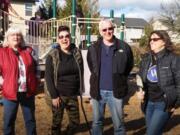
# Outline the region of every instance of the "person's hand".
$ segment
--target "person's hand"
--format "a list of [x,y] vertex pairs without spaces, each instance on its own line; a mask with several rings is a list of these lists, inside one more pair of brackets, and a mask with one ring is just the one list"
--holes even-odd
[[52,99],[52,103],[55,108],[59,108],[60,104],[60,98],[58,97],[54,99]]
[[175,112],[175,108],[173,108],[169,110],[171,111],[169,112],[174,113]]
[[171,114],[171,116],[172,118],[174,114],[175,116],[176,111],[175,113],[176,109],[177,108],[172,108],[167,111]]
[[144,100],[145,92],[141,89],[143,88],[139,88],[139,91],[136,92],[137,96],[138,99],[142,101]]

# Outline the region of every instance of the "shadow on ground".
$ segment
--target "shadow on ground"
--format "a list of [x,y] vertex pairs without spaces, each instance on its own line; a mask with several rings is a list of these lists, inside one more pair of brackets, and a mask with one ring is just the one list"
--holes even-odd
[[[141,113],[136,115],[140,117],[137,118],[132,116],[133,119],[131,121],[131,116],[130,119],[128,117],[128,121],[125,122],[125,126],[126,130],[128,133],[128,135],[144,135],[146,131],[145,125],[145,121],[144,117]],[[130,100],[132,96],[134,96],[137,89],[137,88],[134,77],[130,77],[128,82],[128,86],[129,88],[127,96],[125,97],[124,104],[126,106],[138,105],[132,101],[136,101],[134,100]],[[180,116],[179,114],[175,114],[170,120],[168,124],[165,129],[165,132],[167,132],[171,131],[172,134],[172,130],[179,125],[180,121]],[[102,135],[113,135],[113,127],[111,117],[108,115],[104,121],[104,127],[107,127],[105,128],[104,129],[104,134]],[[77,130],[77,133],[81,133],[87,135],[88,135],[88,128],[86,124],[87,123],[81,123]],[[43,93],[43,85],[40,85],[38,93]],[[87,116],[92,115],[91,110],[86,114],[89,115]],[[126,115],[125,113],[125,119],[129,116],[128,112],[128,110]],[[89,121],[89,127],[91,127],[92,121]],[[63,131],[62,135],[65,135],[65,131]],[[133,105],[132,102],[134,103]],[[141,108],[136,108],[139,109]],[[138,107],[140,106],[136,106]],[[140,112],[140,110],[138,111]],[[177,134],[175,133],[177,135],[178,133]]]
[[[165,131],[169,131],[170,130],[176,126],[180,124],[180,115],[176,115],[172,116],[172,117],[167,125],[165,129]],[[179,134],[180,134],[180,133],[179,132]]]

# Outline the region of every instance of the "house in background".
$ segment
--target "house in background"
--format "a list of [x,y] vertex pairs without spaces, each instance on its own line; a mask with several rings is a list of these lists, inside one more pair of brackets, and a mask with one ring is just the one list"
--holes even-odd
[[[9,10],[9,14],[0,10],[0,38],[1,42],[2,42],[4,35],[5,31],[7,31],[7,28],[11,26],[12,25],[17,25],[17,26],[22,28],[24,35],[26,32],[26,27],[25,23],[27,19],[28,21],[33,15],[34,17],[34,14],[37,8],[35,4],[35,0],[11,0],[10,3],[13,9],[17,12],[19,16],[23,18],[24,19],[21,19],[15,15],[15,14],[10,11],[12,10]],[[4,19],[4,18],[8,18],[9,19]]]
[[171,38],[172,42],[176,43],[180,43],[180,35],[172,31],[169,31],[167,26],[164,25],[160,20],[156,19],[154,21],[153,19],[151,23],[152,25],[154,30],[166,30]]
[[151,23],[153,27],[154,30],[168,30],[168,29],[164,24],[163,26],[162,22],[157,19],[156,20],[152,20]]
[[12,6],[21,17],[28,20],[29,19],[33,16],[34,16],[35,12],[36,12],[37,8],[35,4],[35,0],[12,0],[11,3]]
[[[125,18],[125,27],[124,36],[124,40],[129,43],[137,43],[144,34],[144,29],[147,24],[148,26],[148,22],[145,20],[141,18]],[[118,27],[116,31],[115,30],[115,35],[118,37],[120,37],[120,33],[121,31],[119,27],[121,24],[120,18],[114,18],[114,22]]]
[[36,0],[11,0],[11,5],[13,9],[17,12],[19,16],[23,18],[24,19],[21,19],[15,16],[12,15],[14,14],[10,12],[12,11],[9,11],[10,15],[8,15],[9,20],[8,24],[10,25],[8,26],[16,25],[14,26],[20,27],[24,35],[26,35],[27,31],[28,31],[28,27],[27,23],[30,19],[30,18],[34,16],[37,9],[37,7],[35,1]]
[[[124,40],[129,43],[131,44],[129,45],[137,44],[142,36],[144,35],[144,29],[147,24],[148,26],[148,22],[141,18],[125,18],[125,25],[124,36]],[[120,25],[121,27],[121,18],[116,18],[115,16],[114,21],[115,26],[114,35],[118,38],[120,38],[121,29]],[[97,40],[98,35],[91,35],[91,41],[93,42]],[[88,35],[81,35],[80,40],[81,41],[85,41],[87,36]],[[104,18],[108,19],[110,17],[101,17]]]

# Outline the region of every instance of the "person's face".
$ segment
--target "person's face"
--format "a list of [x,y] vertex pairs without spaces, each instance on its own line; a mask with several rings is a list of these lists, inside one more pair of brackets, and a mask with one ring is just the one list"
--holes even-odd
[[20,33],[13,33],[9,35],[8,38],[8,46],[12,48],[16,48],[17,47],[21,44],[22,38],[22,37]]
[[60,45],[62,50],[69,50],[70,44],[70,40],[71,36],[70,38],[70,33],[66,31],[61,31],[58,36],[58,42]]
[[150,40],[150,49],[155,53],[156,53],[160,51],[165,48],[165,41],[164,43],[163,39],[161,39],[158,35],[154,33],[154,34],[151,35]]
[[104,40],[107,41],[111,41],[113,37],[114,32],[114,28],[110,22],[106,22],[102,23],[102,25],[100,29],[100,33]]

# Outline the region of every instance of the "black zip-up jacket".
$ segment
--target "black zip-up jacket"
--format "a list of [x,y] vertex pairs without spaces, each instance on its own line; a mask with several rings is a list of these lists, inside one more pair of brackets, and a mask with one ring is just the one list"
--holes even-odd
[[[164,92],[163,98],[164,97],[166,105],[166,109],[172,109],[170,108],[176,107],[180,105],[180,57],[165,49],[154,56],[156,57],[157,67],[158,84],[159,88]],[[141,62],[140,67],[139,75],[140,75],[144,84],[145,96],[145,102],[147,102],[148,93],[147,90],[147,74],[149,66],[152,60],[152,55],[153,54],[149,53],[145,55]]]
[[[127,95],[128,90],[127,79],[128,76],[133,66],[133,56],[132,51],[129,45],[126,43],[120,40],[115,37],[112,38],[114,38],[115,48],[112,60],[112,71],[113,89],[113,93],[114,97],[118,98],[122,98]],[[91,73],[90,80],[90,93],[91,97],[98,100],[101,98],[100,95],[100,91],[99,84],[100,80],[101,53],[101,45],[103,41],[102,38],[99,38],[95,43],[88,48],[87,59],[88,65]]]

